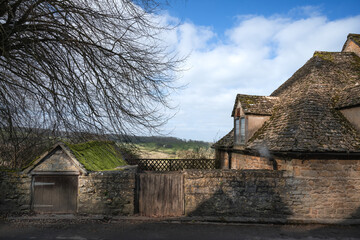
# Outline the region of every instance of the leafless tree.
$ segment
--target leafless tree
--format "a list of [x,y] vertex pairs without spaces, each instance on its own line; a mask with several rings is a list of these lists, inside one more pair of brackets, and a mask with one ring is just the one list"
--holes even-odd
[[[168,108],[167,97],[173,87],[174,74],[181,60],[168,50],[161,40],[164,31],[169,30],[154,13],[157,6],[156,0],[140,0],[136,2],[127,0],[0,0],[0,128],[3,144],[38,134],[41,129],[46,129],[46,133],[67,132],[84,132],[98,134],[112,134],[129,135],[157,130],[167,119],[162,110]],[[15,166],[22,165],[15,162]]]

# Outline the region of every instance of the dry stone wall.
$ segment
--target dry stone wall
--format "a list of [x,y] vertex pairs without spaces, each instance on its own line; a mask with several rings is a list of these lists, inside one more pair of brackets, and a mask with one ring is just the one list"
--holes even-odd
[[206,216],[222,216],[255,218],[258,222],[262,219],[274,219],[320,222],[343,222],[350,218],[360,220],[360,180],[357,162],[341,160],[325,160],[321,164],[321,160],[315,160],[306,162],[294,159],[292,168],[296,171],[252,170],[213,170],[209,171],[195,170],[188,170],[184,173],[185,190],[185,210],[187,215]]
[[[241,217],[265,222],[271,219],[279,219],[284,222],[292,220],[322,222],[329,220],[342,223],[342,222],[355,219],[360,220],[360,160],[337,160],[329,159],[325,160],[311,159],[306,160],[298,159],[275,159],[279,170],[256,169],[252,170],[221,169],[211,170],[184,170],[184,186],[185,214],[191,216]],[[79,176],[78,213],[120,215],[132,215],[136,207],[135,191],[136,187],[136,169],[120,171],[95,172]],[[0,172],[0,213],[25,213],[30,211],[31,197],[31,176],[18,173],[6,172]]]
[[100,214],[125,215],[130,215],[134,213],[135,197],[135,170],[127,170],[125,171],[114,171],[94,172],[84,176],[79,176],[78,213]]
[[185,210],[186,214],[196,216],[224,216],[241,217],[264,218],[285,218],[292,213],[283,201],[282,196],[284,195],[286,184],[282,171],[254,170],[210,170],[206,171],[198,170],[186,170],[184,174]]
[[30,211],[31,191],[31,179],[28,175],[15,172],[10,172],[0,171],[0,214],[26,213]]

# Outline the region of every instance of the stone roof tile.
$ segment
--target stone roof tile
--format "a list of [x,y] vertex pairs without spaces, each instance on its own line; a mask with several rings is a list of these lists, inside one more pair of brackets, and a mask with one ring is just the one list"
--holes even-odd
[[231,131],[222,138],[212,145],[212,148],[232,148],[234,144],[234,129],[231,130]]
[[273,107],[278,101],[278,97],[260,96],[252,95],[238,94],[236,98],[232,113],[232,118],[235,114],[235,111],[237,107],[238,102],[240,102],[242,108],[245,114],[267,115],[271,115],[271,112]]
[[353,85],[355,86],[348,87],[339,92],[334,98],[335,106],[338,109],[351,107],[360,105],[360,85],[358,84]]
[[[314,56],[290,78],[270,95],[280,99],[272,107],[272,114],[270,118],[253,136],[246,144],[247,150],[254,150],[265,147],[274,152],[304,152],[308,153],[331,152],[360,152],[360,134],[347,120],[336,107],[351,104],[358,101],[360,88],[354,85],[360,82],[360,58],[353,53],[347,52],[334,53],[328,52],[315,52]],[[336,96],[341,96],[335,102]]]

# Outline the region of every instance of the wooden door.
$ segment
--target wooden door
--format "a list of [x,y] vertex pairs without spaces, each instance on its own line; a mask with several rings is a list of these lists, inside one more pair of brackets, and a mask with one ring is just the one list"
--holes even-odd
[[184,213],[184,202],[183,179],[183,174],[179,173],[143,173],[139,175],[139,187],[138,191],[139,201],[139,211],[140,215],[145,216],[153,217],[174,216],[182,216]]
[[50,176],[34,176],[33,183],[33,211],[40,213],[72,213],[76,212],[77,204],[78,180],[78,176],[54,175]]

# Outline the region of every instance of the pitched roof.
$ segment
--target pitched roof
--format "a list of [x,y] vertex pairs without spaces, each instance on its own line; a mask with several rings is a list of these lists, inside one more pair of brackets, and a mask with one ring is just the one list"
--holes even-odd
[[344,108],[356,106],[360,105],[360,86],[359,84],[355,84],[355,85],[344,89],[340,92],[334,97],[335,107],[339,109]]
[[359,46],[360,46],[360,34],[356,34],[350,33],[352,34],[348,34],[347,39],[347,40],[344,45],[342,49],[343,52],[347,44],[348,40],[351,40]]
[[277,96],[281,98],[281,102],[277,105],[273,115],[254,135],[247,143],[247,148],[256,149],[265,145],[269,150],[274,151],[315,152],[360,152],[360,133],[345,119],[341,113],[334,108],[333,97],[340,92],[345,86],[352,85],[360,81],[360,58],[352,53],[343,53],[315,52],[314,56],[288,80],[272,93],[272,96]]
[[61,149],[71,162],[81,173],[85,174],[89,171],[95,171],[110,170],[120,166],[128,165],[123,159],[120,152],[117,148],[114,142],[106,141],[91,141],[89,142],[74,144],[60,142],[54,145],[50,150],[46,152],[32,163],[31,165],[24,170],[25,174],[30,172],[43,162],[46,158],[48,156],[58,149]]
[[356,54],[349,52],[315,52],[313,57],[290,78],[271,94],[272,97],[278,97],[280,100],[272,106],[272,114],[270,118],[248,141],[245,148],[249,150],[254,150],[266,147],[271,151],[276,152],[304,152],[308,153],[331,152],[360,152],[360,134],[335,107],[346,106],[354,103],[358,103],[360,89],[356,84],[360,83],[360,59]]
[[116,167],[128,165],[123,158],[121,153],[114,142],[108,141],[91,141],[89,142],[74,144],[67,144],[67,145],[76,158],[87,170],[94,171],[99,171],[115,169]]
[[271,112],[273,107],[278,101],[278,97],[260,96],[253,95],[237,94],[231,117],[235,116],[235,111],[237,107],[238,102],[240,102],[242,108],[245,114],[267,115],[271,115]]
[[231,130],[231,131],[222,138],[212,145],[212,148],[229,148],[233,147],[234,143],[234,129]]
[[[67,157],[67,159],[62,158],[62,157],[53,159],[51,159],[57,161],[55,162],[64,161],[69,161],[69,164],[73,165],[72,166],[71,168],[67,167],[67,170],[71,170],[71,171],[75,170],[81,173],[86,175],[87,171],[84,167],[75,157],[68,148],[63,142],[58,142],[48,151],[42,154],[39,158],[35,159],[32,163],[23,170],[24,173],[29,173],[36,169],[37,168],[45,161],[46,161],[48,156],[50,156],[58,150],[61,150]],[[65,165],[60,163],[60,168],[65,167],[63,166]]]

